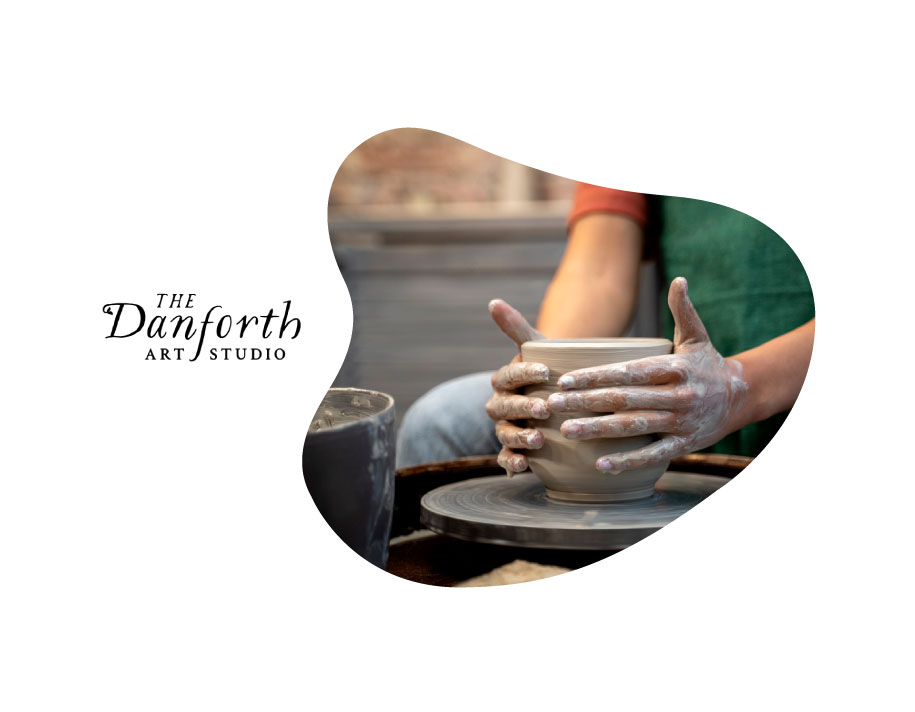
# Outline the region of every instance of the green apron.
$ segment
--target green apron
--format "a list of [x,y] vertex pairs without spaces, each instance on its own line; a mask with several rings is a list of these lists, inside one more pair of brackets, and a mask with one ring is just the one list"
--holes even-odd
[[[750,349],[802,325],[814,317],[814,300],[806,272],[794,252],[780,236],[754,218],[724,206],[692,199],[655,196],[651,199],[652,222],[659,245],[662,282],[662,328],[668,339],[673,337],[673,320],[667,305],[667,289],[672,279],[682,275],[688,280],[690,297],[709,334],[712,343],[723,356],[728,357]],[[754,456],[767,444],[784,421],[787,413],[782,413],[733,433],[704,451]]]

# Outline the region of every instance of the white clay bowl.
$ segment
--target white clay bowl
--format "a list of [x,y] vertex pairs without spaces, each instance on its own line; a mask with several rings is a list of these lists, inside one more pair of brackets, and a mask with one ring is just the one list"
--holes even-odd
[[[656,482],[668,467],[669,461],[613,475],[596,470],[596,462],[601,456],[642,447],[657,439],[655,435],[620,438],[601,438],[577,441],[567,439],[561,435],[560,426],[566,419],[599,416],[608,413],[576,412],[572,413],[556,413],[546,420],[530,420],[527,424],[543,433],[544,443],[541,449],[525,451],[532,471],[545,485],[548,496],[557,500],[577,502],[620,502],[652,496]],[[565,339],[530,341],[521,345],[522,361],[546,364],[550,370],[549,382],[526,387],[524,394],[546,400],[550,394],[562,391],[557,384],[559,377],[570,371],[671,353],[673,344],[668,340],[656,338],[607,338],[603,339]]]

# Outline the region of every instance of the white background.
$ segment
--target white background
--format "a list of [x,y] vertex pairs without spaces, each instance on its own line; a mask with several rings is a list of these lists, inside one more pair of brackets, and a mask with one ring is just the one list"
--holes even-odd
[[[891,3],[639,4],[429,3],[326,3],[4,3],[0,23],[3,444],[0,501],[0,703],[6,709],[418,709],[564,708],[585,704],[614,709],[899,708],[910,705],[912,486],[910,281],[912,193],[911,22]],[[434,129],[545,171],[615,187],[715,200],[763,219],[795,248],[809,272],[817,303],[817,339],[810,374],[795,411],[774,442],[747,472],[708,502],[645,542],[598,565],[544,582],[485,590],[448,590],[417,585],[377,571],[346,549],[316,513],[301,479],[300,453],[307,422],[346,354],[352,310],[327,237],[326,202],[334,172],[350,150],[377,132],[404,125]],[[255,314],[288,298],[307,321],[307,336],[290,344],[284,362],[144,363],[145,340],[107,341],[106,301],[152,302],[157,292],[196,292],[199,304]]]

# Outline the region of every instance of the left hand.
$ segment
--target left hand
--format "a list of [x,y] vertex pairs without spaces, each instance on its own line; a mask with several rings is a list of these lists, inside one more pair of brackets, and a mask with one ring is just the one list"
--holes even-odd
[[551,395],[547,401],[552,412],[596,411],[611,415],[567,420],[561,427],[561,434],[570,439],[625,437],[654,433],[661,434],[657,441],[639,449],[607,455],[597,459],[596,469],[613,474],[657,463],[713,444],[732,431],[736,413],[747,392],[740,362],[721,356],[710,341],[706,330],[689,298],[686,278],[678,277],[671,284],[668,301],[675,323],[673,354],[577,370],[566,374],[559,379],[559,385],[565,392]]

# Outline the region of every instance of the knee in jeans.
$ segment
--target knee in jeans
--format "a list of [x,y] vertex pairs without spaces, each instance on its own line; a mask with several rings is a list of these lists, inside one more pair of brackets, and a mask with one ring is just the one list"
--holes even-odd
[[400,431],[403,436],[415,434],[424,436],[439,435],[450,431],[455,421],[461,419],[467,409],[467,405],[462,396],[464,389],[462,383],[464,378],[457,378],[439,385],[424,394],[411,405],[404,416]]
[[489,381],[490,374],[482,373],[457,378],[439,385],[422,396],[409,408],[402,421],[398,438],[397,456],[399,467],[477,454],[484,454],[492,450],[492,422],[485,413],[485,402],[491,392]]

